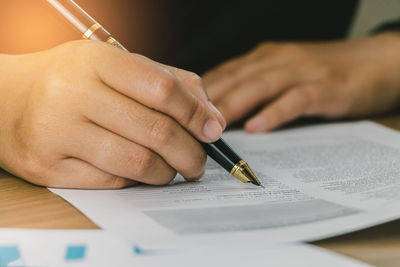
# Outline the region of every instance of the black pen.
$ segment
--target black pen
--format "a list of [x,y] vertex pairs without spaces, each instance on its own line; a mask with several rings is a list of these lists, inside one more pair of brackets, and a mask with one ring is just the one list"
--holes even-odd
[[226,170],[233,176],[239,180],[245,183],[251,182],[255,185],[260,186],[261,184],[257,177],[254,174],[246,162],[239,157],[221,137],[220,139],[213,143],[201,143],[208,155],[212,158],[221,166]]
[[[72,0],[46,0],[50,4],[81,32],[83,39],[100,40],[108,43],[126,51],[129,51],[116,40],[112,37],[110,33],[106,30]],[[247,163],[243,160],[220,138],[220,139],[213,143],[201,143],[207,154],[232,175],[239,180],[245,183],[252,183],[255,185],[260,186],[261,184],[250,168]]]

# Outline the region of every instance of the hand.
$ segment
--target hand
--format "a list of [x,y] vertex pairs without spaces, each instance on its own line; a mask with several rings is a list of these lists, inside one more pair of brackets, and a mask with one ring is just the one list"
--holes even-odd
[[218,139],[225,125],[224,119],[209,102],[203,88],[201,79],[193,73],[159,64],[139,55],[128,53],[104,43],[93,41],[75,41],[41,53],[17,56],[0,55],[0,167],[5,169],[35,184],[53,187],[76,188],[119,188],[131,185],[137,181],[156,185],[169,183],[179,171],[188,180],[199,179],[203,174],[206,155],[198,141],[210,142]]
[[272,130],[287,122],[302,116],[319,116],[327,118],[358,117],[376,114],[391,110],[399,106],[400,94],[400,35],[394,34],[383,34],[359,40],[349,41],[318,43],[263,43],[248,54],[223,64],[207,73],[204,78],[210,98],[222,113],[228,123],[238,120],[258,107],[262,106],[261,111],[247,121],[244,128],[250,132],[260,132]]

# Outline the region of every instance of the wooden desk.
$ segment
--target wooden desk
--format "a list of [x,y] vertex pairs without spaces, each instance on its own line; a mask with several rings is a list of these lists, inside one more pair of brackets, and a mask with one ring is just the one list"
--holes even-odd
[[[35,186],[13,176],[0,170],[0,227],[28,228],[51,229],[97,229],[98,227],[81,213],[64,200],[50,192],[45,188]],[[354,258],[374,265],[383,266],[400,266],[400,220],[399,220],[364,230],[341,236],[312,243],[314,244]],[[400,130],[400,115],[393,115],[374,119],[378,122],[395,129]]]

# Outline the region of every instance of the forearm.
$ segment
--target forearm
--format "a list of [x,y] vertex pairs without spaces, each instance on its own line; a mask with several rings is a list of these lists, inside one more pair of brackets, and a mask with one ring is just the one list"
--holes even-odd
[[[400,77],[399,73],[400,65],[400,27],[398,31],[383,31],[376,35],[371,37],[371,47],[370,54],[373,55],[374,53],[377,59],[376,63],[379,67],[376,72],[376,75],[380,75],[381,84],[376,84],[380,89],[385,90],[391,88],[395,91],[399,93],[397,95],[399,98],[400,92]],[[398,100],[398,104],[400,104],[400,100]]]

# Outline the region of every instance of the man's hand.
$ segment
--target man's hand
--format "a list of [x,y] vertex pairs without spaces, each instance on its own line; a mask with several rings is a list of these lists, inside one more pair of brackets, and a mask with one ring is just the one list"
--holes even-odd
[[388,111],[399,106],[400,94],[400,35],[394,34],[383,34],[368,38],[352,41],[317,43],[264,43],[246,55],[223,64],[206,74],[204,78],[210,98],[226,119],[228,123],[238,120],[258,107],[263,106],[260,112],[248,120],[245,125],[246,130],[250,132],[259,132],[272,130],[287,122],[302,116],[321,116],[327,118],[356,117],[371,115]]
[[68,43],[51,50],[35,54],[16,56],[0,56],[0,167],[36,184],[54,187],[79,188],[119,188],[131,185],[137,181],[157,185],[169,183],[179,171],[188,180],[198,179],[203,175],[206,155],[198,141],[210,142],[218,139],[225,125],[224,119],[209,102],[203,88],[202,80],[196,74],[159,64],[142,56],[128,53],[104,43],[93,41],[78,41]]

